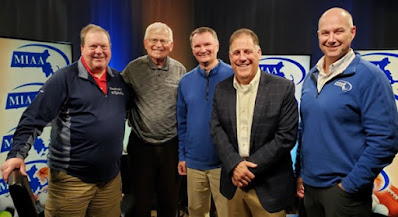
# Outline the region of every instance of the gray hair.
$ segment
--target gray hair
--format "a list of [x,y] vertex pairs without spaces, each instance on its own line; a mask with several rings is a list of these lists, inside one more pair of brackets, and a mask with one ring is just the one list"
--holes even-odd
[[159,22],[155,22],[155,23],[150,24],[146,29],[144,37],[144,39],[147,39],[148,37],[149,31],[153,31],[160,32],[161,30],[165,30],[169,33],[170,41],[173,42],[173,34],[171,28],[167,25],[163,23]]

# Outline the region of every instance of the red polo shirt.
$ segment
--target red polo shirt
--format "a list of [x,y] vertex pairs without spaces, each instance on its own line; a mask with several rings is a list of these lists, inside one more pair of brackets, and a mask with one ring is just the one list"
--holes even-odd
[[82,62],[84,66],[89,73],[94,79],[97,85],[98,85],[105,95],[107,94],[107,77],[106,75],[107,73],[105,68],[105,73],[99,78],[98,78],[95,76],[94,75],[88,67],[83,57],[81,57]]

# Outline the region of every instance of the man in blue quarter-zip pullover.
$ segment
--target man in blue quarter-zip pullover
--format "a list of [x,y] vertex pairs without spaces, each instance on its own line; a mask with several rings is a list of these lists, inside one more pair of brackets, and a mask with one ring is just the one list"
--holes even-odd
[[110,37],[107,31],[96,25],[90,24],[83,28],[80,35],[81,41],[81,58],[76,62],[59,70],[45,83],[32,103],[25,111],[22,116],[13,137],[13,144],[6,161],[1,168],[4,180],[7,181],[9,175],[15,168],[19,168],[22,174],[27,176],[24,161],[36,137],[40,135],[44,127],[50,122],[52,126],[48,157],[48,165],[50,169],[48,192],[48,196],[45,208],[45,217],[87,217],[120,216],[121,212],[120,208],[122,196],[121,188],[120,165],[123,144],[124,130],[128,99],[128,88],[120,74],[108,66],[111,56]]
[[320,217],[371,216],[372,195],[372,182],[385,166],[390,164],[398,149],[398,116],[393,93],[389,81],[383,72],[376,66],[364,60],[350,48],[351,43],[355,36],[356,30],[351,15],[346,10],[339,8],[333,8],[326,11],[319,20],[318,33],[319,45],[324,55],[318,62],[316,66],[310,70],[303,84],[301,99],[301,135],[299,141],[299,148],[301,168],[297,185],[297,195],[303,197],[306,211],[309,217]]
[[179,159],[178,170],[180,175],[187,175],[188,209],[190,216],[197,217],[204,217],[209,215],[211,195],[213,197],[217,212],[218,217],[228,217],[227,208],[227,200],[219,191],[221,167],[221,163],[214,146],[210,133],[210,124],[214,87],[221,81],[233,75],[233,71],[231,67],[217,58],[217,54],[219,49],[219,44],[217,34],[213,29],[206,27],[200,27],[193,31],[190,37],[192,52],[199,64],[199,65],[183,77],[180,82],[178,90],[177,113],[179,144]]

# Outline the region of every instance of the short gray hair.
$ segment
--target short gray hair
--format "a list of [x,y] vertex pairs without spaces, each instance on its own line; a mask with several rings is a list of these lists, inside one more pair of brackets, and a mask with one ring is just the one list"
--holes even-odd
[[146,29],[144,37],[144,39],[147,39],[148,37],[149,31],[156,31],[165,30],[169,33],[170,41],[173,42],[173,34],[171,28],[167,25],[163,23],[159,22],[155,22],[155,23],[150,24]]

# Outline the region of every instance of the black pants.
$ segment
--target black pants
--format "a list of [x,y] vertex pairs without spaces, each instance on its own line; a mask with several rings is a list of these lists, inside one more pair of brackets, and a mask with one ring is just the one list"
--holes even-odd
[[371,188],[365,191],[353,194],[348,193],[344,191],[337,185],[327,188],[318,188],[305,185],[305,189],[304,204],[306,212],[307,217],[370,217],[372,213],[371,207],[372,203],[371,194]]
[[135,203],[131,213],[127,213],[127,217],[150,217],[150,212],[153,207],[153,196],[156,195],[156,199],[157,217],[175,217],[177,209],[178,187],[178,175],[177,171],[178,157],[178,139],[176,138],[162,144],[150,144],[143,141],[131,132],[128,147],[128,152],[130,179],[131,188]]

